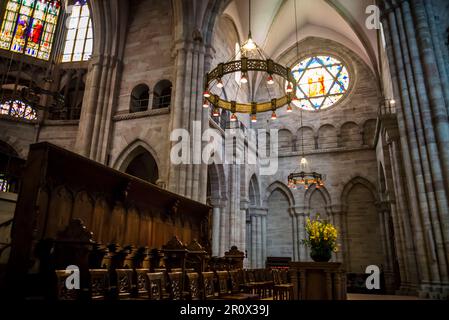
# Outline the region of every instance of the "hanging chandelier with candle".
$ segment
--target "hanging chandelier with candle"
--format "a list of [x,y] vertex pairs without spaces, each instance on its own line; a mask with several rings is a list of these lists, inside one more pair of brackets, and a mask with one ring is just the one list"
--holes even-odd
[[[306,158],[304,152],[304,141],[303,118],[303,111],[304,110],[300,109],[300,121],[301,135],[300,139],[301,147],[301,157],[299,167],[299,169],[294,172],[290,173],[288,177],[288,187],[292,189],[297,189],[302,187],[306,190],[313,186],[319,189],[324,186],[325,175],[311,170],[309,163]],[[293,0],[294,4],[296,35],[296,52],[298,58],[299,56],[299,50],[298,27],[296,9],[296,0]]]
[[[230,122],[237,121],[236,113],[243,113],[250,114],[252,123],[257,121],[257,113],[272,111],[271,120],[277,120],[276,110],[288,104],[287,112],[292,112],[291,102],[297,100],[295,90],[297,84],[290,68],[282,65],[265,56],[262,50],[251,37],[251,0],[249,0],[249,30],[248,39],[243,45],[239,47],[239,51],[228,62],[220,63],[205,76],[205,85],[203,107],[206,108],[213,107],[212,115],[219,115],[218,109],[223,109],[231,111]],[[251,101],[238,101],[238,93],[242,86],[249,86],[250,74],[256,79],[260,77],[267,87],[267,91],[270,99],[267,101],[255,101],[253,94],[249,94]],[[238,79],[239,85],[234,99],[227,99],[223,93],[223,89],[227,86],[230,79]],[[275,96],[272,92],[280,92],[286,92],[281,96]]]

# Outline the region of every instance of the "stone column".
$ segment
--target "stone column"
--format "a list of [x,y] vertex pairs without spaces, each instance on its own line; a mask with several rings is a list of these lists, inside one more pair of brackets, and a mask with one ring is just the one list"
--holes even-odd
[[[399,146],[400,146],[398,137],[389,132],[386,140],[389,148],[390,160],[392,171],[392,178],[394,186],[394,192],[396,196],[396,210],[392,210],[391,215],[395,235],[394,240],[394,244],[396,251],[401,282],[400,292],[404,294],[412,293],[416,292],[417,282],[417,276],[415,252],[415,247],[412,241],[406,241],[412,239],[411,232],[411,226],[408,213],[409,211],[407,201],[406,190]],[[407,234],[411,236],[406,237]]]
[[298,247],[298,261],[305,261],[307,260],[306,251],[306,246],[302,244],[301,245],[301,241],[305,239],[306,237],[305,222],[306,224],[305,213],[301,211],[297,213],[297,222],[298,238],[299,242]]
[[387,50],[391,67],[392,82],[395,93],[398,97],[404,97],[404,102],[398,101],[396,110],[398,115],[398,126],[401,138],[401,144],[404,151],[402,155],[406,174],[409,195],[410,207],[414,222],[415,227],[414,232],[414,238],[416,242],[417,256],[424,258],[418,260],[422,281],[429,282],[429,263],[425,261],[427,254],[427,246],[420,215],[424,212],[428,211],[427,204],[425,197],[425,192],[419,192],[418,188],[422,188],[424,185],[416,185],[416,181],[423,181],[423,176],[420,166],[419,152],[417,150],[418,143],[416,139],[413,121],[409,118],[412,113],[409,109],[409,102],[408,98],[409,94],[404,70],[403,53],[399,36],[395,11],[390,11],[384,23],[387,45]]
[[341,208],[339,205],[335,205],[330,208],[330,209],[333,219],[334,226],[336,227],[337,231],[337,251],[335,254],[335,260],[338,262],[343,262],[344,258],[343,259],[344,245],[344,238],[346,233],[344,232],[343,225],[343,219],[342,215]]
[[249,204],[249,200],[246,198],[240,200],[240,220],[239,224],[240,232],[240,238],[239,249],[244,252],[245,252],[248,246],[247,243],[247,225],[246,227],[247,219],[246,220]]
[[299,243],[298,234],[297,223],[297,219],[296,215],[295,208],[289,208],[289,214],[291,218],[292,232],[292,242],[293,240],[292,247],[293,253],[292,260],[294,261],[298,261],[298,252],[299,248],[298,247]]
[[215,206],[213,207],[212,228],[212,256],[219,256],[220,250],[220,208]]
[[229,222],[229,218],[227,209],[226,204],[226,200],[222,200],[219,207],[220,209],[220,235],[219,256],[224,256],[224,253],[229,250],[229,234],[228,230]]
[[247,268],[251,268],[251,249],[252,245],[251,240],[252,242],[251,231],[251,219],[248,210],[247,209],[246,212],[245,222],[246,224],[246,239],[245,254],[246,252],[244,263],[244,267]]
[[[206,197],[207,165],[202,163],[201,156],[202,147],[206,143],[201,141],[201,135],[208,127],[207,114],[202,107],[202,93],[204,89],[204,74],[209,65],[211,57],[200,36],[195,38],[177,42],[174,49],[176,68],[173,108],[171,110],[171,130],[183,128],[189,131],[190,135],[195,141],[192,141],[189,152],[190,160],[189,164],[171,165],[169,169],[169,186],[170,190],[198,201],[204,202]],[[172,146],[178,142],[174,141]]]
[[267,220],[267,215],[265,214],[261,216],[262,223],[261,225],[262,243],[262,259],[263,265],[262,263],[262,268],[265,268],[265,263],[267,255]]
[[97,99],[101,77],[103,56],[98,55],[94,55],[91,60],[86,83],[86,89],[83,100],[83,106],[80,117],[79,127],[75,144],[75,151],[80,154],[88,157],[90,154],[91,141],[97,108]]
[[268,209],[263,208],[249,207],[249,213],[251,220],[251,262],[251,268],[259,268],[264,267],[267,253],[266,246],[266,217]]
[[263,261],[262,252],[262,240],[263,236],[262,229],[262,219],[261,215],[257,215],[256,220],[258,233],[257,236],[256,245],[257,259],[256,264],[257,268],[262,268]]
[[257,244],[257,235],[258,233],[256,220],[257,216],[253,214],[252,215],[250,210],[251,230],[251,249],[250,247],[251,260],[250,267],[253,268],[257,268],[256,264],[257,258],[257,248],[256,250]]

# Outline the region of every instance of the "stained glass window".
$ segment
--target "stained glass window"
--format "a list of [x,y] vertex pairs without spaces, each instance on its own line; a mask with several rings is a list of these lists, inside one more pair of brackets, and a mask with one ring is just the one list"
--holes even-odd
[[341,99],[348,90],[349,82],[349,74],[345,65],[338,60],[330,56],[313,56],[303,60],[292,68],[292,72],[297,82],[297,86],[296,93],[299,101],[294,104],[305,110],[315,111],[327,108],[331,106]]
[[75,5],[71,9],[71,14],[62,58],[62,62],[79,61],[85,61],[89,60],[92,54],[93,46],[93,36],[92,23],[88,5],[85,0],[83,1],[76,1]]
[[49,60],[60,9],[60,0],[9,0],[7,4],[0,32],[0,48],[11,51],[25,54],[40,59]]
[[37,114],[36,110],[32,107],[19,100],[15,100],[13,101],[6,101],[2,103],[0,103],[0,115],[7,115],[12,117],[24,119],[29,120],[36,120],[37,118]]

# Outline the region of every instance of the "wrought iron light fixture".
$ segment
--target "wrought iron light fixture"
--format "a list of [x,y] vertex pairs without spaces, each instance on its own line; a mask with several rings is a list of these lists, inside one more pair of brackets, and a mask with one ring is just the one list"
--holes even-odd
[[[287,111],[291,110],[290,103],[296,99],[293,88],[296,88],[296,81],[289,67],[286,67],[268,58],[266,58],[261,49],[254,41],[251,36],[251,1],[249,0],[249,29],[248,40],[242,45],[237,53],[230,61],[223,63],[219,63],[213,70],[206,74],[205,79],[205,89],[203,93],[204,100],[202,106],[206,108],[210,106],[215,110],[219,108],[231,111],[230,121],[237,121],[235,113],[242,113],[251,114],[251,122],[257,122],[257,113],[271,111],[272,113],[271,120],[277,119],[276,110],[286,105],[290,105]],[[249,72],[261,72],[266,73],[262,76],[267,86],[267,90],[270,96],[270,100],[260,102],[255,100],[251,93],[249,94],[251,102],[246,102],[237,101],[238,91],[241,87],[249,83]],[[239,85],[235,99],[228,99],[222,95],[223,88],[227,86],[229,79],[237,77],[228,77],[225,82],[224,76],[231,74],[240,74]],[[280,89],[285,92],[284,96],[272,97],[268,87],[277,83],[282,87],[287,84],[286,89]],[[240,54],[241,58],[236,59]]]
[[[310,170],[309,164],[304,154],[304,144],[303,121],[303,111],[304,110],[300,109],[300,117],[301,139],[301,158],[299,168],[297,172],[290,173],[288,177],[288,184],[289,188],[296,189],[303,186],[306,190],[314,185],[318,189],[324,186],[324,175],[321,174],[314,171]],[[296,45],[297,57],[299,57],[298,25],[297,21],[296,8],[296,0],[294,0],[295,19],[296,33]],[[296,86],[293,87],[296,88]]]

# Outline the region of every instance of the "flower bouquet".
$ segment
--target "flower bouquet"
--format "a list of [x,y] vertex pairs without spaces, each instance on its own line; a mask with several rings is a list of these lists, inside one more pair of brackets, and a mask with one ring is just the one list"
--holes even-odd
[[330,260],[333,252],[337,252],[337,230],[332,224],[325,220],[320,220],[319,215],[312,220],[308,217],[306,225],[307,238],[303,240],[303,243],[311,248],[311,252],[310,254],[312,259],[317,262],[326,262]]

